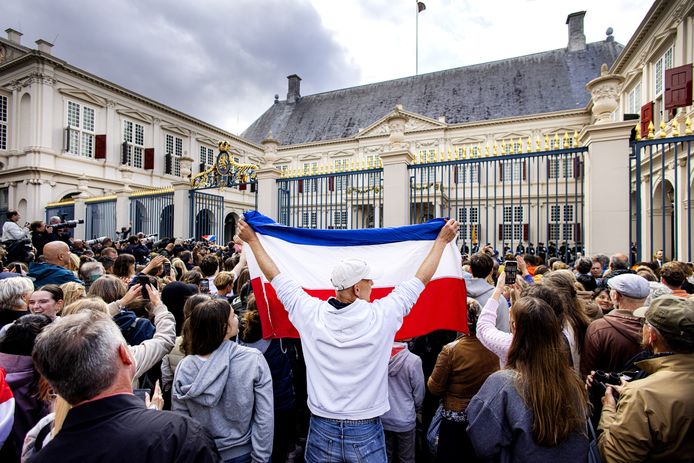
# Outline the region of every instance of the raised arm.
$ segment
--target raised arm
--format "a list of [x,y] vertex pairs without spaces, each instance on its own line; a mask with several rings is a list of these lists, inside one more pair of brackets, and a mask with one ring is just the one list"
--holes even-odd
[[238,236],[249,245],[260,268],[268,281],[272,281],[280,272],[278,268],[272,259],[267,253],[263,247],[255,232],[244,220],[240,220],[238,227]]
[[432,247],[417,271],[415,275],[425,286],[431,280],[439,264],[443,252],[448,243],[452,241],[458,235],[459,223],[451,218],[442,228]]

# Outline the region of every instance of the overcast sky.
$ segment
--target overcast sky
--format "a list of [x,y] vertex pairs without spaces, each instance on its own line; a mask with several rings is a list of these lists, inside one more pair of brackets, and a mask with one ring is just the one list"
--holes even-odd
[[[60,0],[2,0],[1,29],[11,27],[23,33],[23,44],[32,47],[39,37],[54,43],[53,54],[78,67],[234,133],[240,133],[272,104],[275,93],[286,98],[288,74],[300,74],[302,95],[414,75],[416,0]],[[607,27],[613,27],[615,40],[625,45],[652,4],[652,0],[424,0],[427,9],[419,14],[419,73],[424,73],[565,47],[567,42],[566,15],[586,9],[585,34],[588,42],[604,40]]]

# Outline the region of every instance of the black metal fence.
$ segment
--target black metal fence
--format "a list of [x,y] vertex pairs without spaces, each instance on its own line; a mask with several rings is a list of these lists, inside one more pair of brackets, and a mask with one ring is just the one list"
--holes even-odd
[[692,219],[694,215],[694,206],[691,199],[694,195],[692,147],[693,135],[678,137],[640,140],[633,143],[630,161],[630,189],[631,193],[630,210],[631,224],[630,231],[631,257],[633,262],[653,260],[656,252],[662,249],[666,260],[676,259],[692,261]]
[[168,237],[173,237],[174,210],[173,201],[173,191],[164,191],[154,193],[137,193],[130,196],[130,219],[133,233],[137,233],[141,232],[147,235],[157,234],[159,238]]
[[113,237],[116,230],[116,199],[109,199],[86,202],[85,235],[86,239],[92,239],[104,236]]
[[279,223],[294,227],[330,229],[356,229],[381,227],[383,222],[382,192],[383,168],[372,168],[360,170],[335,172],[291,178],[282,178],[277,180],[278,186]]
[[518,144],[503,151],[504,155],[482,155],[481,150],[467,151],[461,150],[445,159],[434,154],[429,160],[425,158],[408,167],[410,175],[410,223],[420,223],[435,217],[454,217],[461,223],[460,236],[461,247],[464,253],[475,252],[488,243],[501,252],[523,253],[528,252],[571,262],[582,249],[584,214],[584,158],[587,148],[580,147],[522,153],[522,142]]
[[194,234],[194,238],[200,239],[204,236],[211,235],[215,236],[217,242],[221,242],[224,237],[224,226],[225,222],[224,211],[224,197],[220,195],[216,195],[196,190],[190,190],[190,205],[191,209],[190,213],[191,229]]

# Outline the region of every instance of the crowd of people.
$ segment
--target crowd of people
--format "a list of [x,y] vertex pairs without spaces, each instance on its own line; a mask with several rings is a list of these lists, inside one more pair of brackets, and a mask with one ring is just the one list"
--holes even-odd
[[[68,228],[37,222],[21,228],[17,212],[11,210],[3,227],[3,267],[0,286],[0,462],[104,461],[221,462],[336,462],[585,461],[597,453],[606,462],[659,461],[694,461],[694,280],[691,263],[670,261],[659,251],[649,262],[632,263],[626,255],[575,256],[571,262],[530,253],[501,255],[488,246],[460,259],[467,291],[467,329],[462,332],[439,331],[396,343],[394,335],[434,274],[446,246],[458,236],[459,224],[447,221],[411,279],[400,283],[388,296],[370,301],[375,272],[364,260],[344,259],[329,275],[336,295],[325,301],[311,297],[287,274],[280,271],[251,227],[241,220],[235,240],[221,247],[205,241],[149,238],[122,228],[114,238],[86,241],[72,239]],[[244,241],[287,312],[301,339],[265,338],[242,245]],[[30,240],[19,252],[16,241]]]

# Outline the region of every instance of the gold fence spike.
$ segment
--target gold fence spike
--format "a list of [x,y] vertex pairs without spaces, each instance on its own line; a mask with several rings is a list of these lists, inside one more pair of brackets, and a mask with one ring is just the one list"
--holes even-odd
[[475,157],[477,158],[482,157],[482,148],[480,144],[481,143],[478,143],[476,148],[476,152]]
[[659,138],[664,138],[667,136],[666,129],[666,125],[663,119],[662,121],[661,119],[659,135],[658,133]]
[[449,147],[447,155],[447,161],[451,161],[452,159],[452,155],[451,148]]
[[692,122],[689,116],[688,115],[685,121],[685,135],[692,135]]
[[572,138],[573,142],[573,147],[578,147],[578,132],[575,130]]
[[519,137],[517,142],[518,146],[518,150],[517,154],[522,154],[523,152],[523,142],[521,137]]
[[381,158],[379,158],[379,168],[383,168],[383,163]]
[[554,144],[554,149],[560,149],[561,146],[559,138],[558,133],[555,133],[553,138]]
[[467,147],[464,147],[462,148],[461,159],[467,159],[468,149]]
[[485,147],[485,157],[490,157],[490,148],[488,142]]
[[535,151],[539,152],[540,150],[541,152],[541,140],[539,134],[537,137],[536,135],[536,140]]
[[636,124],[635,129],[635,139],[636,141],[640,141],[642,137],[641,136],[641,131],[640,124]]
[[493,154],[494,156],[498,156],[498,149],[497,144],[495,141],[493,148]]
[[652,121],[649,121],[647,138],[649,139],[653,139],[655,138],[654,125]]
[[544,138],[544,151],[548,151],[549,149],[550,143],[549,139],[549,135],[545,135]]
[[445,151],[443,151],[440,153],[439,162],[444,162],[445,160],[445,153],[446,155]]
[[680,125],[678,120],[677,119],[673,119],[672,124],[672,136],[674,137],[678,137],[680,136],[680,132],[679,128]]
[[563,149],[568,149],[569,147],[569,136],[567,132],[565,131],[563,138],[563,143],[562,145]]
[[530,136],[528,136],[526,145],[528,154],[529,153],[532,152],[532,140]]

